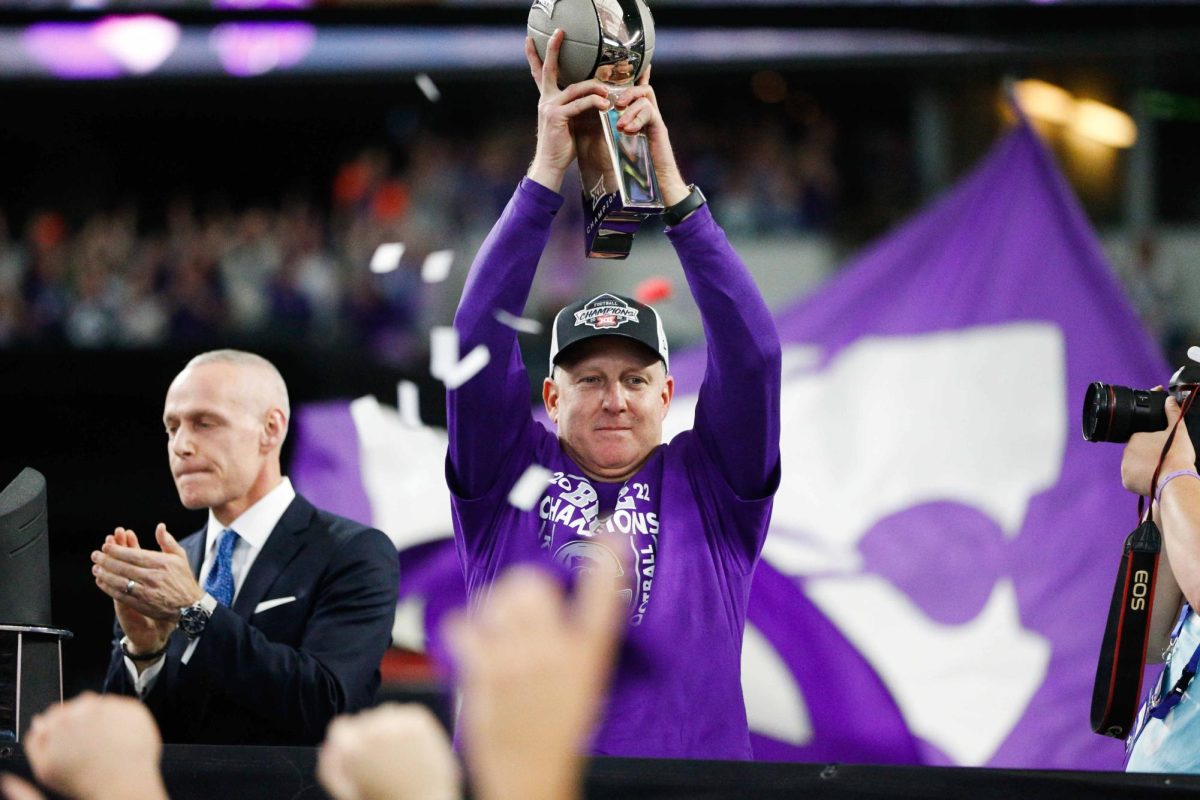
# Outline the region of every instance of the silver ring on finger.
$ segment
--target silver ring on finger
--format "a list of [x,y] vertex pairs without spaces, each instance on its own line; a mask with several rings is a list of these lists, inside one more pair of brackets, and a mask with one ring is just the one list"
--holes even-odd
[[137,584],[134,579],[129,579],[125,587],[124,592],[126,595],[132,594]]

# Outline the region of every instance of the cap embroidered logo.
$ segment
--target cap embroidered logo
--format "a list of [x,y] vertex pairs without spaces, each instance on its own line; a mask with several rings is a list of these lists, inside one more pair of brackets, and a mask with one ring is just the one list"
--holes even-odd
[[638,323],[638,310],[634,308],[616,296],[609,294],[603,294],[586,303],[580,311],[575,312],[575,326],[586,325],[598,330],[616,328],[628,322]]

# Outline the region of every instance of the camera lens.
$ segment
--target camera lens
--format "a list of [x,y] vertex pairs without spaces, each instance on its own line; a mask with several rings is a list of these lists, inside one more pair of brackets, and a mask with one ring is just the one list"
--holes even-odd
[[1167,423],[1165,408],[1166,392],[1145,390],[1094,382],[1087,389],[1083,406],[1083,436],[1089,442],[1127,442],[1133,433],[1163,430]]

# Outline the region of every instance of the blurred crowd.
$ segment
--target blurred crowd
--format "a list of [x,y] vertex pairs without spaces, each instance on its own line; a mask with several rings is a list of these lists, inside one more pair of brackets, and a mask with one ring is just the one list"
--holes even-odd
[[[22,218],[6,217],[0,196],[0,348],[50,345],[89,348],[181,346],[203,347],[217,342],[255,347],[348,347],[401,363],[421,350],[427,290],[420,278],[421,263],[430,252],[453,249],[464,261],[498,215],[524,171],[534,143],[530,126],[498,123],[477,139],[462,140],[418,131],[398,147],[365,147],[327,171],[334,179],[309,195],[291,194],[273,203],[238,208],[236,198],[216,207],[180,191],[155,208],[134,202],[94,210],[77,219],[50,207],[27,212]],[[735,236],[828,231],[840,202],[842,185],[834,161],[836,129],[830,118],[815,112],[805,125],[750,121],[733,136],[715,134],[718,121],[678,123],[676,135],[689,178],[705,188],[723,225]],[[381,275],[368,268],[378,245],[400,241],[406,246],[399,268]],[[562,282],[588,268],[576,238],[550,253],[568,264]],[[576,187],[564,187],[566,216],[581,217]]]
[[[190,196],[175,196],[161,211],[161,227],[143,223],[148,210],[131,206],[96,211],[77,223],[50,209],[32,214],[20,232],[8,231],[0,219],[0,345],[63,344],[78,348],[200,346],[217,341],[249,342],[258,345],[357,345],[402,356],[411,347],[419,299],[417,272],[407,266],[418,258],[432,227],[442,225],[447,203],[430,195],[444,185],[414,169],[395,175],[383,150],[368,150],[341,166],[326,204],[302,195],[285,198],[276,206],[198,208]],[[379,243],[406,241],[409,255],[398,269],[375,275],[367,268]],[[439,165],[443,157],[432,143],[415,164]]]
[[[236,197],[217,203],[181,191],[156,204],[130,202],[73,216],[50,207],[8,217],[0,194],[0,348],[58,346],[81,348],[211,347],[288,348],[362,352],[379,362],[405,366],[424,357],[427,330],[455,304],[421,281],[421,266],[428,253],[449,249],[461,271],[507,201],[532,152],[533,136],[526,121],[493,120],[477,132],[435,133],[417,126],[406,130],[402,142],[362,148],[313,171],[333,176],[309,193],[289,193],[272,203],[240,206]],[[917,204],[910,145],[894,130],[879,127],[853,145],[842,140],[836,120],[811,99],[731,120],[694,108],[695,95],[681,94],[670,100],[677,118],[672,131],[685,174],[704,189],[722,226],[735,238],[811,235],[830,237],[844,254],[892,228]],[[1115,267],[1143,320],[1172,363],[1179,362],[1195,334],[1182,316],[1176,272],[1159,257],[1156,238],[1147,232],[1113,255]],[[577,185],[564,185],[563,221],[546,254],[556,267],[539,285],[554,309],[573,298],[593,266],[580,247],[582,218]],[[369,269],[376,248],[386,242],[402,242],[406,248],[397,269],[381,274]]]

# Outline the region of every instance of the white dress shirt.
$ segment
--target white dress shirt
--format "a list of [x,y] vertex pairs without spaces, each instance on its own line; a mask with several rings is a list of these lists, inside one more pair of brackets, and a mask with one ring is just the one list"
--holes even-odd
[[[279,484],[227,526],[238,534],[233,551],[231,568],[234,581],[234,596],[235,600],[247,574],[271,533],[297,494],[288,477],[284,476]],[[219,522],[210,508],[205,539],[204,556],[199,575],[199,582],[202,587],[214,564],[218,542],[226,526]],[[125,664],[139,696],[143,697],[150,691],[166,659],[160,658],[139,675],[133,661],[126,656]],[[187,664],[199,641],[198,637],[189,643],[181,659],[182,663]]]

